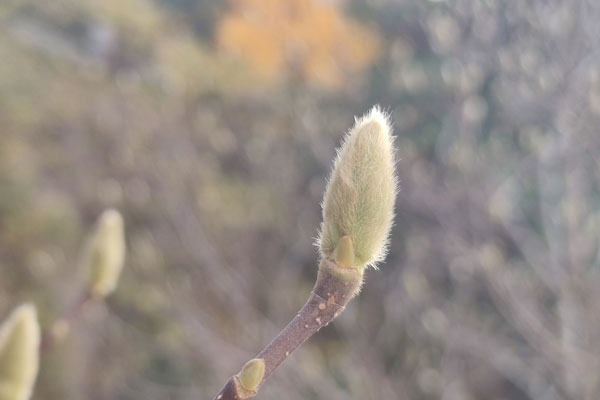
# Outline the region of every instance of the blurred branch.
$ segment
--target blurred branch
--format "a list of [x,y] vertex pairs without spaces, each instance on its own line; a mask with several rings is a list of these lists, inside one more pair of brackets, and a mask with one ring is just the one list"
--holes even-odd
[[57,344],[63,340],[68,334],[74,325],[82,316],[87,306],[99,297],[94,297],[90,291],[86,289],[68,309],[65,313],[54,322],[48,330],[42,333],[40,348],[41,353],[45,353],[52,349]]

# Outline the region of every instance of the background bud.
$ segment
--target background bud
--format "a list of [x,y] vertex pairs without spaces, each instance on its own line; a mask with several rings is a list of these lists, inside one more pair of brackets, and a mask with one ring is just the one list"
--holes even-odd
[[106,210],[100,217],[95,230],[87,246],[84,256],[84,263],[89,269],[89,283],[90,291],[95,295],[104,297],[113,292],[116,288],[124,261],[125,255],[124,222],[121,215],[117,210]]
[[14,310],[0,328],[0,400],[26,400],[30,398],[37,374],[39,361],[40,331],[35,307],[30,304],[25,304]]
[[323,257],[330,257],[340,239],[346,235],[350,237],[354,248],[354,267],[374,266],[376,262],[381,261],[385,256],[389,233],[393,219],[393,212],[397,183],[394,171],[393,139],[389,122],[386,115],[377,107],[373,107],[369,113],[356,121],[355,125],[346,136],[340,149],[323,199],[323,220],[318,244]]

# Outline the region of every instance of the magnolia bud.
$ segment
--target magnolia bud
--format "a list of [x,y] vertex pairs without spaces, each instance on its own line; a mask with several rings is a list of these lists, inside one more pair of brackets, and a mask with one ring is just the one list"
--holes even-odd
[[89,270],[89,288],[92,294],[96,296],[105,297],[115,290],[123,266],[125,255],[124,222],[121,215],[118,211],[110,209],[104,212],[99,219],[95,231],[89,241],[84,254],[84,264]]
[[356,121],[355,125],[346,136],[336,158],[333,171],[325,192],[323,203],[323,220],[318,244],[323,258],[341,259],[344,264],[350,263],[352,267],[374,266],[385,257],[390,229],[393,221],[395,196],[397,188],[397,181],[394,171],[394,150],[390,124],[386,115],[377,107],[373,107],[369,113]]
[[239,383],[247,390],[256,390],[259,385],[264,377],[265,369],[265,363],[263,359],[252,359],[246,363],[238,375]]
[[38,371],[40,338],[40,331],[35,307],[30,304],[24,304],[15,309],[0,328],[0,400],[26,400],[30,398]]

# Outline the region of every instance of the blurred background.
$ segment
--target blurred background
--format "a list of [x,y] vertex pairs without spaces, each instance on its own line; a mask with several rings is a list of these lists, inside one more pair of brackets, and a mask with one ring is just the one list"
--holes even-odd
[[119,288],[106,302],[90,305],[67,340],[45,353],[34,400],[211,399],[233,373],[272,339],[304,303],[315,279],[318,255],[313,244],[321,219],[319,205],[337,145],[354,119],[377,103],[390,112],[394,122],[401,189],[389,256],[379,271],[369,270],[365,287],[341,317],[292,355],[260,391],[259,399],[347,399],[542,400],[600,399],[600,254],[600,135],[597,130],[600,114],[600,5],[594,0],[329,0],[54,0],[1,0],[0,5],[0,318],[22,301],[34,301],[46,328],[79,297],[86,276],[78,262],[82,245],[96,218],[108,206],[121,210],[126,222],[128,257]]

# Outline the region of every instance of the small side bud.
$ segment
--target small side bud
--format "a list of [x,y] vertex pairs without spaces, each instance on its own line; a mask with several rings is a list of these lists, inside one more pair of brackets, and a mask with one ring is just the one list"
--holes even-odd
[[338,265],[342,267],[349,268],[353,267],[355,258],[353,245],[352,240],[349,236],[346,235],[341,237],[336,246],[334,250],[333,255],[334,260]]
[[89,270],[89,290],[94,296],[105,297],[112,293],[116,288],[123,265],[126,251],[125,244],[123,219],[121,215],[118,211],[110,209],[104,212],[100,217],[94,232],[87,245],[85,250],[83,263]]
[[39,361],[40,330],[35,307],[30,304],[24,304],[15,309],[0,328],[0,400],[28,400],[32,393],[38,371]]
[[256,390],[261,382],[264,376],[265,370],[265,363],[263,359],[252,359],[246,363],[238,375],[239,381],[243,388],[247,390],[252,391]]
[[[389,234],[392,225],[397,182],[394,171],[394,150],[390,124],[386,116],[378,107],[374,107],[369,113],[357,120],[354,126],[346,136],[340,149],[323,199],[323,221],[318,244],[323,258],[342,258],[345,263],[347,255],[333,254],[345,248],[343,237],[350,236],[354,255],[351,267],[373,266],[385,258]],[[341,242],[342,247],[336,251]]]

